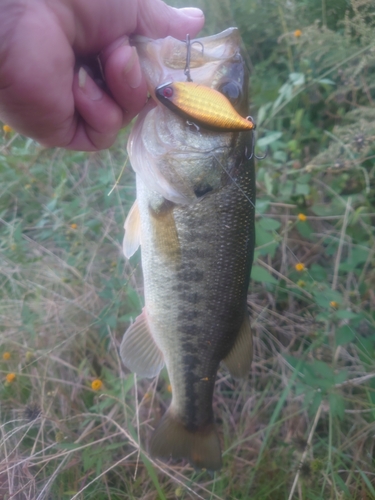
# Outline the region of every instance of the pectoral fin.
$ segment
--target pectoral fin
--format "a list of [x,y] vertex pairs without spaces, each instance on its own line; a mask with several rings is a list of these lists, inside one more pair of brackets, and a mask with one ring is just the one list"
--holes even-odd
[[232,349],[223,361],[223,362],[233,377],[238,378],[243,378],[247,376],[249,372],[252,360],[253,353],[252,344],[252,334],[250,326],[250,321],[248,313],[246,312],[244,320],[238,333],[236,341]]
[[135,321],[127,330],[124,335],[120,348],[120,355],[125,366],[140,377],[152,378],[156,376],[164,366],[164,361],[163,354],[157,346],[151,334],[147,321],[145,310],[145,308]]
[[123,252],[126,258],[130,258],[134,254],[138,248],[140,244],[140,235],[141,231],[140,226],[140,216],[138,204],[136,200],[130,210],[125,222],[124,229],[125,227],[125,235],[123,241]]

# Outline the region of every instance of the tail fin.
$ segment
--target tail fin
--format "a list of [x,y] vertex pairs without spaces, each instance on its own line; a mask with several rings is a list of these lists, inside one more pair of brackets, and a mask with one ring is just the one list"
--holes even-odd
[[151,438],[150,445],[150,454],[154,457],[165,459],[171,458],[176,459],[184,458],[188,459],[193,466],[200,469],[205,469],[212,471],[220,469],[222,465],[219,439],[213,423],[203,429],[194,431],[190,431],[185,428],[183,424],[174,417],[169,409],[165,414],[162,419]]

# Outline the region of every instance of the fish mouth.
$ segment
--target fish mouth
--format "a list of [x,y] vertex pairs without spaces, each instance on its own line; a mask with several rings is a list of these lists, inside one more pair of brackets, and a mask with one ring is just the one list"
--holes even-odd
[[[228,172],[237,168],[237,153],[245,140],[245,135],[238,131],[211,130],[203,125],[198,125],[191,120],[170,109],[156,97],[156,89],[167,82],[183,82],[187,81],[186,70],[188,42],[169,37],[155,40],[142,36],[133,36],[131,42],[136,48],[151,98],[139,115],[128,140],[128,150],[131,164],[139,179],[139,183],[160,197],[177,205],[195,204],[204,196],[209,196],[211,192],[217,192],[230,179]],[[190,76],[194,84],[207,87],[218,91],[225,95],[239,114],[243,116],[248,116],[248,73],[240,51],[241,42],[237,28],[229,28],[220,34],[190,40]]]
[[[223,82],[230,80],[236,81],[239,87],[243,88],[245,83],[243,68],[244,64],[240,52],[240,36],[237,28],[229,28],[219,34],[192,39],[190,43],[190,59],[189,68],[192,81],[219,90]],[[155,89],[168,81],[186,81],[187,77],[185,72],[187,61],[187,42],[170,37],[155,40],[135,34],[129,42],[136,47],[142,69],[146,78],[148,90],[152,98],[156,101]]]

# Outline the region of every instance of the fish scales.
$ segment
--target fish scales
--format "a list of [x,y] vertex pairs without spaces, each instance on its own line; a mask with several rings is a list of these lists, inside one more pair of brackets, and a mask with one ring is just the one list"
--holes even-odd
[[[150,440],[150,453],[159,458],[187,458],[195,467],[216,470],[221,467],[220,445],[214,423],[212,403],[216,374],[222,360],[234,377],[246,376],[250,367],[252,351],[252,340],[246,302],[254,244],[254,215],[255,181],[253,160],[246,159],[246,149],[251,141],[251,132],[218,132],[193,129],[180,117],[159,103],[156,107],[152,104],[140,116],[129,139],[128,150],[137,181],[137,200],[128,217],[125,227],[124,252],[129,257],[141,244],[145,302],[143,312],[125,334],[120,350],[124,364],[140,376],[154,377],[166,364],[172,389],[172,401]],[[247,113],[247,75],[239,53],[238,31],[232,29],[212,37],[199,39],[206,47],[200,63],[192,71],[192,78],[205,85],[210,84],[219,89],[222,82],[234,82],[244,90],[236,101],[237,112]],[[176,80],[183,80],[184,60],[180,70],[169,68],[163,54],[164,47],[183,43],[173,39],[155,40],[136,38],[135,43],[147,77],[151,94],[171,72]],[[208,75],[204,70],[208,60]]]
[[[145,282],[145,302],[150,305],[148,313],[151,322],[159,326],[164,335],[155,338],[164,354],[172,387],[180,388],[173,393],[173,405],[184,418],[184,424],[189,428],[198,428],[212,421],[212,412],[207,412],[205,401],[211,409],[212,392],[219,363],[231,349],[245,313],[249,263],[252,259],[253,238],[248,236],[253,225],[253,213],[248,210],[248,200],[238,192],[238,184],[250,198],[254,192],[253,179],[244,174],[242,179],[237,179],[237,186],[231,182],[222,190],[190,207],[171,207],[175,221],[181,252],[181,256],[173,261],[169,252],[153,252],[160,238],[153,222],[154,215],[150,213],[142,228],[142,264]],[[139,197],[147,214],[148,199]],[[166,239],[165,246],[173,245],[173,241]],[[235,238],[236,244],[235,249],[231,243]],[[167,330],[166,325],[172,326]]]

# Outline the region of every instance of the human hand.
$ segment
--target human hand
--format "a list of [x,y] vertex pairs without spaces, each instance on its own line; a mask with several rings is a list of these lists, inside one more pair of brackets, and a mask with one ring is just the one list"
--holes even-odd
[[[43,0],[36,1],[20,0],[1,0],[0,9],[0,119],[21,133],[33,138],[46,146],[91,151],[107,148],[115,141],[119,129],[127,124],[138,114],[145,104],[147,95],[146,83],[140,67],[135,48],[129,45],[129,34],[139,34],[155,38],[161,38],[170,35],[183,40],[188,32],[193,38],[204,25],[204,16],[199,9],[175,9],[166,5],[162,0]],[[83,68],[76,68],[76,60],[99,54],[108,92],[101,89]]]

